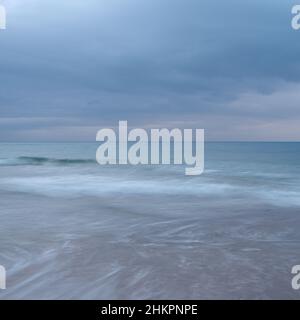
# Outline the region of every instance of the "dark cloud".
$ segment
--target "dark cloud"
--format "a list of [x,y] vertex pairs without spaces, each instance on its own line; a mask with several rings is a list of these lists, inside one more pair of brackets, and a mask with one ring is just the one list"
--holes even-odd
[[120,119],[126,119],[137,125],[164,124],[176,123],[181,126],[190,125],[207,128],[209,137],[213,139],[251,139],[242,131],[243,125],[257,131],[254,139],[281,139],[273,127],[284,117],[288,138],[300,140],[300,131],[288,126],[288,120],[300,119],[300,111],[294,106],[298,98],[300,34],[291,28],[291,8],[295,1],[269,0],[229,0],[225,1],[201,0],[85,0],[63,1],[54,0],[36,1],[7,0],[8,28],[0,33],[0,140],[27,139],[25,140],[53,139],[53,127],[57,127],[55,140],[64,139],[67,133],[71,140],[71,131],[77,128],[76,139],[94,140],[97,126],[114,124]]

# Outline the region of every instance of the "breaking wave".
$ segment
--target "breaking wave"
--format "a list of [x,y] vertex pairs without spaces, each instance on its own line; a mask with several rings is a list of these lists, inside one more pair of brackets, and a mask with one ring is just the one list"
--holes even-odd
[[19,157],[10,159],[0,159],[0,166],[22,166],[26,165],[37,166],[50,164],[55,165],[70,165],[96,163],[96,160],[88,159],[59,159],[43,157],[32,157],[23,156]]

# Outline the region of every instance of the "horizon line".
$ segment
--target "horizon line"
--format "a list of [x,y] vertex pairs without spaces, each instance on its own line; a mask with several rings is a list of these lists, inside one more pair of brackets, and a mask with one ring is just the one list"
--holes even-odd
[[[300,140],[273,140],[206,140],[203,142],[208,143],[300,143]],[[12,143],[16,144],[27,143],[99,143],[99,141],[82,141],[78,140],[80,141],[0,141],[0,143]],[[195,140],[192,141],[195,142]]]

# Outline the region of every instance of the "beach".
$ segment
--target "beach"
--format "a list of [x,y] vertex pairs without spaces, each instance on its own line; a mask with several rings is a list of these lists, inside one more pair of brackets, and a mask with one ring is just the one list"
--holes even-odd
[[204,174],[198,177],[185,177],[183,167],[176,166],[98,166],[93,157],[96,144],[1,144],[0,161],[0,263],[7,269],[7,289],[0,291],[0,299],[299,299],[299,292],[291,288],[291,268],[300,262],[300,220],[299,160],[300,144],[294,143],[265,144],[261,143],[208,143],[206,147],[206,165]]

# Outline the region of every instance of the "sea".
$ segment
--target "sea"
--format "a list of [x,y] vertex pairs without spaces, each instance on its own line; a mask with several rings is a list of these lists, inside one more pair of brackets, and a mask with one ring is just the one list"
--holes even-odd
[[205,142],[205,169],[203,174],[198,176],[185,176],[185,165],[99,165],[96,160],[97,143],[0,143],[0,265],[5,267],[7,274],[7,290],[0,290],[0,299],[300,299],[300,292],[292,288],[292,267],[300,264],[300,142]]

